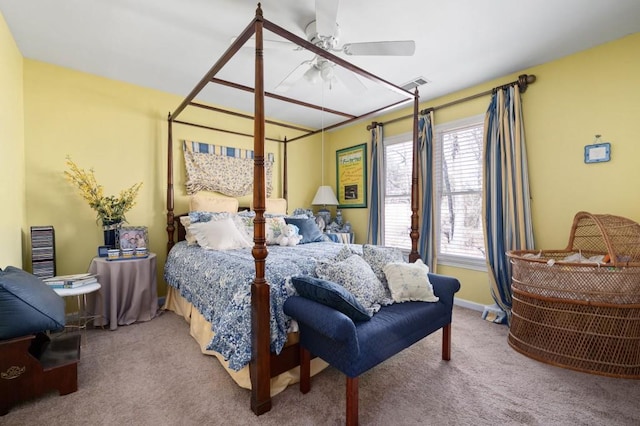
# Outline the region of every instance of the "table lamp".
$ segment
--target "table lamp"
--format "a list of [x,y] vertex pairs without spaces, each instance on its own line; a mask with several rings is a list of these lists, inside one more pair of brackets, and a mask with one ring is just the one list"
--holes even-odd
[[331,218],[330,211],[325,207],[328,205],[339,205],[338,201],[334,193],[332,187],[323,185],[318,188],[318,189],[312,202],[312,205],[322,205],[323,207],[318,211],[318,215],[322,217],[325,223],[325,225],[329,225]]

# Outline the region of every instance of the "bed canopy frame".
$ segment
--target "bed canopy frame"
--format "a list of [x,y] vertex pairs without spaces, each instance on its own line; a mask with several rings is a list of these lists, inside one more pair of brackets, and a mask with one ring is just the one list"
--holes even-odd
[[[270,352],[270,306],[269,285],[265,279],[265,261],[268,255],[265,238],[265,220],[264,215],[266,204],[265,175],[265,140],[284,143],[283,166],[283,197],[287,198],[286,148],[288,143],[328,130],[349,124],[369,116],[373,116],[413,101],[413,138],[414,152],[418,152],[418,90],[412,93],[356,66],[263,18],[261,6],[258,2],[255,17],[168,118],[167,217],[168,251],[174,244],[175,225],[174,202],[173,154],[173,142],[172,127],[174,123],[240,135],[254,137],[254,178],[253,207],[255,211],[253,256],[255,260],[255,279],[251,285],[252,339],[252,358],[250,364],[251,396],[251,409],[257,416],[271,410],[270,379],[300,364],[298,344],[286,346],[279,355]],[[401,95],[404,99],[358,115],[332,110],[313,104],[271,93],[265,92],[264,79],[263,34],[265,29],[374,83]],[[344,117],[341,122],[316,130],[265,120],[265,97],[291,103],[308,108],[325,111]],[[250,116],[203,104],[193,101],[209,83],[222,85],[254,94],[254,115]],[[196,107],[253,120],[255,132],[251,135],[177,119],[187,107]],[[255,84],[252,88],[215,77],[251,37],[255,37]],[[418,188],[418,161],[415,155],[412,162],[411,247],[410,261],[417,259],[419,193]],[[266,138],[265,133],[265,123],[297,131],[296,137],[280,139]]]

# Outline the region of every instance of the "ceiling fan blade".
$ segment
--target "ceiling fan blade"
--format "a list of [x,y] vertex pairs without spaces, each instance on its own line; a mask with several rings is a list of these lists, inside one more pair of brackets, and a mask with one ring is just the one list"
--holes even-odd
[[337,36],[337,17],[339,0],[316,0],[315,4],[316,14],[316,30],[319,35],[324,36]]
[[338,80],[344,84],[352,93],[357,94],[361,94],[366,91],[366,87],[362,81],[352,72],[344,68],[339,66],[335,66],[333,70],[334,74]]
[[394,56],[412,56],[415,52],[415,42],[412,40],[407,40],[403,41],[390,41],[372,42],[350,43],[343,45],[343,52],[348,55],[358,55],[362,56],[367,55]]
[[304,61],[291,71],[274,89],[275,92],[285,93],[289,90],[302,78],[312,65],[312,61]]

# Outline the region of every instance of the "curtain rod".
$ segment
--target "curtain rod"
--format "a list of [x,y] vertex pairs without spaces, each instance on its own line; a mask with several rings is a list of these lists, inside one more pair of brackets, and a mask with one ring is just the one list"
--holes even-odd
[[[521,93],[526,92],[529,84],[533,84],[536,80],[536,75],[521,74],[523,75],[518,76],[518,80],[499,86],[495,87],[492,89],[449,102],[444,104],[424,109],[419,111],[419,114],[425,114],[429,112],[444,108],[491,94],[498,90],[504,89],[514,85],[518,85]],[[393,123],[413,117],[413,115],[406,115],[384,122],[373,122],[367,126],[367,130],[371,130],[378,125],[385,125]]]

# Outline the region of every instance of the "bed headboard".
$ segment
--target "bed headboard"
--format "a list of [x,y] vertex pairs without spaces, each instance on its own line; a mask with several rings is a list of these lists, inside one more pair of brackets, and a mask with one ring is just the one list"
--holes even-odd
[[[265,201],[265,213],[286,215],[288,206],[286,198],[267,198]],[[253,210],[253,203],[251,201],[250,210]]]
[[182,241],[186,239],[186,229],[182,223],[181,221],[181,217],[189,216],[188,215],[188,213],[184,213],[186,214],[182,214],[175,217],[174,223],[177,230],[177,240],[175,241],[179,242]]
[[204,191],[200,191],[190,197],[189,204],[189,211],[199,211],[222,212],[238,212],[239,203],[236,198],[229,197],[220,195],[216,193]]

